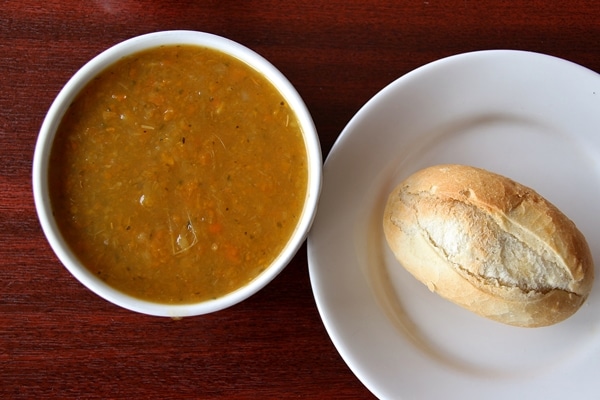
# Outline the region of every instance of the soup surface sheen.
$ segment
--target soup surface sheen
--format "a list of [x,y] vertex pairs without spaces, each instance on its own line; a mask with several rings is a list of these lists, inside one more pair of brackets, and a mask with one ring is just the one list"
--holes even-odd
[[215,50],[192,46],[162,46],[130,56],[109,67],[84,88],[67,111],[59,127],[51,154],[49,181],[53,211],[62,233],[74,252],[89,270],[116,289],[139,298],[162,303],[184,304],[220,297],[247,284],[271,263],[292,235],[301,214],[307,191],[308,170],[305,143],[296,117],[282,96],[266,78],[239,60]]

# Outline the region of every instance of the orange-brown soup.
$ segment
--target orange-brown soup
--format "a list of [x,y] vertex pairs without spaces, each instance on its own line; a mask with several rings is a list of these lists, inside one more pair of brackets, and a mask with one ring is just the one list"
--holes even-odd
[[307,192],[308,170],[305,142],[297,118],[282,96],[265,77],[241,61],[217,51],[194,46],[163,46],[126,57],[105,70],[83,89],[66,112],[57,132],[51,155],[49,178],[52,207],[61,232],[73,251],[87,268],[114,288],[139,298],[162,303],[185,304],[220,297],[245,285],[260,274],[276,257],[293,233],[302,212]]

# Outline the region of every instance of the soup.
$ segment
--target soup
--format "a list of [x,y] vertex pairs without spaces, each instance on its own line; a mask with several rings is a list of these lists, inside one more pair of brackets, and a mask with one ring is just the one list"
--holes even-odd
[[215,50],[194,46],[169,45],[150,49],[122,59],[105,70],[84,88],[67,110],[57,131],[51,154],[49,174],[50,198],[59,229],[75,254],[89,270],[114,288],[141,299],[170,304],[187,304],[220,297],[245,285],[260,274],[277,256],[293,233],[302,213],[307,192],[308,170],[306,148],[297,118],[282,96],[266,78],[241,61]]

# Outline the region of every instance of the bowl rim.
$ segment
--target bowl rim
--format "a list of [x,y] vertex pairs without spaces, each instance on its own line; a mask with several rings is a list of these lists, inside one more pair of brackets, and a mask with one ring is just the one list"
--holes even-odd
[[[187,317],[215,312],[237,304],[258,292],[275,278],[289,263],[304,243],[315,217],[322,184],[322,155],[318,134],[310,113],[305,103],[291,82],[272,64],[256,52],[237,42],[211,33],[186,30],[172,30],[149,33],[127,39],[101,52],[86,63],[70,78],[59,92],[49,108],[41,126],[35,146],[32,167],[32,183],[34,200],[37,216],[45,236],[58,259],[77,280],[100,297],[120,307],[143,314],[167,317]],[[165,304],[139,299],[119,291],[95,276],[79,261],[63,238],[52,215],[47,175],[47,167],[56,131],[69,105],[89,81],[106,68],[126,56],[163,45],[194,45],[214,49],[239,59],[264,75],[284,97],[297,116],[302,128],[308,160],[308,184],[305,205],[295,230],[282,251],[269,266],[248,284],[219,298],[191,304]]]

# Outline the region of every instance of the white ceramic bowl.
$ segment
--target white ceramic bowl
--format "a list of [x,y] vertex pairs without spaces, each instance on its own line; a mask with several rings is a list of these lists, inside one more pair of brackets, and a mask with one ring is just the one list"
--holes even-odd
[[[315,215],[322,182],[322,156],[318,137],[312,118],[303,101],[291,83],[274,66],[261,56],[244,46],[225,38],[211,34],[192,31],[164,31],[139,36],[120,43],[101,53],[86,64],[69,80],[51,105],[40,130],[33,161],[33,189],[36,208],[41,225],[49,243],[57,256],[74,277],[99,296],[117,305],[133,311],[151,315],[171,317],[183,317],[204,314],[217,311],[241,302],[261,289],[283,270],[304,242]],[[81,264],[62,237],[52,213],[49,196],[48,179],[48,167],[51,150],[56,131],[67,108],[84,86],[94,77],[107,67],[123,57],[159,45],[186,44],[197,45],[222,51],[243,61],[263,74],[282,94],[296,114],[303,132],[308,154],[309,173],[308,178],[308,191],[304,209],[297,227],[288,243],[268,268],[247,285],[220,298],[195,304],[177,305],[160,304],[138,299],[125,294],[113,288],[98,278]]]

